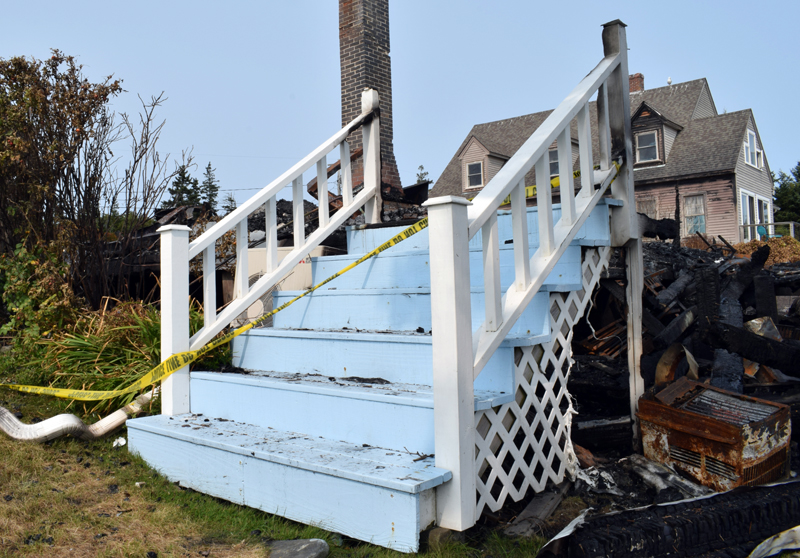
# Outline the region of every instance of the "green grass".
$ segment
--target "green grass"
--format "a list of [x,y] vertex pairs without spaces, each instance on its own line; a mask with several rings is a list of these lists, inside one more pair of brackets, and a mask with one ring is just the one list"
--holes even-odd
[[[197,556],[205,550],[215,557],[238,557],[265,556],[268,541],[304,538],[322,538],[330,544],[332,557],[384,558],[405,556],[400,553],[344,537],[253,509],[237,505],[179,487],[162,477],[125,448],[112,449],[112,440],[127,433],[123,430],[105,439],[89,442],[68,438],[57,439],[47,444],[16,443],[0,432],[0,557],[23,556],[141,557],[156,551],[159,558]],[[432,558],[455,558],[472,557],[517,558],[534,556],[544,541],[540,539],[510,539],[503,536],[498,528],[476,527],[466,533],[466,543],[451,542],[420,555]],[[23,422],[47,418],[63,411],[65,403],[51,398],[0,391],[0,405],[23,414]]]

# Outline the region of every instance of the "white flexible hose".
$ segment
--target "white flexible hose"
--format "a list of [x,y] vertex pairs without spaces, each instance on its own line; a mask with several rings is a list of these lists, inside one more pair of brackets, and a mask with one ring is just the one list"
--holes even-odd
[[103,437],[124,424],[127,419],[135,416],[153,399],[157,392],[157,388],[139,396],[129,404],[88,427],[77,416],[70,414],[61,414],[38,423],[29,425],[21,422],[8,410],[0,405],[0,429],[13,439],[22,441],[43,442],[69,434],[74,437],[86,440],[91,440]]

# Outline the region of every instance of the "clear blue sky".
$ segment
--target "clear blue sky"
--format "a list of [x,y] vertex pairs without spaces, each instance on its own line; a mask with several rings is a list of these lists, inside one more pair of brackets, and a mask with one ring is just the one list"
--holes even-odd
[[[800,2],[688,1],[654,2],[564,2],[460,0],[454,1],[390,0],[391,48],[394,92],[395,152],[403,184],[414,183],[417,166],[423,165],[436,180],[473,124],[516,116],[554,107],[602,57],[601,24],[618,18],[628,24],[629,71],[644,73],[647,88],[707,77],[719,112],[753,108],[771,170],[787,171],[800,160],[797,25]],[[52,47],[77,57],[91,81],[114,73],[127,91],[113,103],[117,111],[137,112],[139,99],[164,92],[169,99],[158,114],[166,121],[160,149],[175,156],[192,147],[198,177],[209,160],[216,169],[223,190],[234,190],[240,202],[268,183],[340,127],[340,97],[337,1],[333,0],[297,0],[277,2],[141,1],[123,2],[76,1],[68,2],[4,3],[0,58],[22,55],[45,58]]]

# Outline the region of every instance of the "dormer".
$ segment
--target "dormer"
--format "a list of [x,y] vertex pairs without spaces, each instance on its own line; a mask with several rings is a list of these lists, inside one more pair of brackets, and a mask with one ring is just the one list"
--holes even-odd
[[477,193],[490,181],[509,158],[501,154],[492,152],[488,149],[473,135],[458,155],[461,166],[462,184],[462,193]]
[[632,117],[632,130],[634,142],[633,146],[635,167],[640,168],[665,164],[669,156],[674,141],[677,135],[683,128],[662,112],[643,101]]

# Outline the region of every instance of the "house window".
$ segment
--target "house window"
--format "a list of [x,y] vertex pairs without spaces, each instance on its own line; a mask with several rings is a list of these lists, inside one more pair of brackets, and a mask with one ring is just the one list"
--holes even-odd
[[550,177],[559,175],[559,170],[558,153],[556,149],[549,150],[549,165]]
[[701,193],[700,195],[685,196],[684,201],[684,212],[686,236],[693,235],[698,232],[702,233],[706,233],[706,227],[704,205],[704,197]]
[[470,188],[481,187],[483,183],[482,162],[476,162],[467,164],[467,187]]
[[760,238],[757,225],[763,225],[772,222],[770,210],[770,200],[745,191],[741,191],[741,203],[742,225],[751,225],[743,227],[742,235],[743,241],[748,241]]
[[745,161],[750,165],[760,169],[763,165],[763,151],[758,148],[755,132],[748,130],[747,133],[747,138],[744,144],[745,154]]
[[637,163],[642,162],[654,161],[658,160],[658,152],[656,139],[657,135],[655,131],[651,132],[643,133],[636,135],[636,159]]

